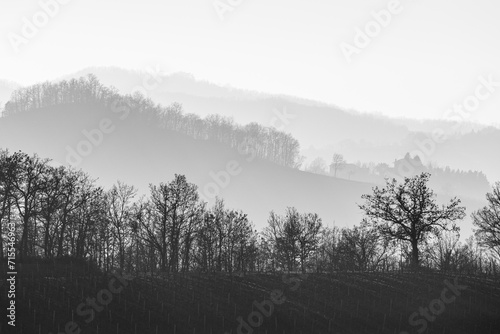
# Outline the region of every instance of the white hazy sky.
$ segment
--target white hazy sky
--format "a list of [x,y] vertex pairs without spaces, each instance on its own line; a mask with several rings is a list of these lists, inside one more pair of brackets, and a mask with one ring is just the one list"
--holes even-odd
[[[463,102],[479,85],[478,77],[491,75],[500,83],[500,0],[401,0],[402,9],[371,43],[348,63],[340,49],[341,42],[353,43],[356,27],[362,28],[373,19],[369,13],[387,8],[389,0],[244,0],[221,20],[214,8],[214,0],[72,0],[60,7],[59,12],[16,53],[9,41],[9,33],[21,34],[24,16],[29,20],[42,9],[38,0],[0,0],[0,78],[26,84],[51,79],[91,66],[116,66],[133,69],[159,66],[166,71],[184,71],[192,73],[198,78],[239,87],[274,93],[284,93],[333,103],[342,107],[394,116],[417,118],[441,118],[453,104]],[[500,123],[500,86],[471,114],[469,120],[485,123]],[[220,0],[225,3],[237,0]]]

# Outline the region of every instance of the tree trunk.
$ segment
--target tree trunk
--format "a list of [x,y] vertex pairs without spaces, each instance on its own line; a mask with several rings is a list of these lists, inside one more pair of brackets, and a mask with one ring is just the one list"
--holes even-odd
[[50,258],[49,239],[50,237],[50,231],[49,226],[50,222],[48,219],[45,226],[44,240],[45,254],[46,259],[47,258]]
[[63,256],[63,245],[66,229],[66,222],[64,218],[62,221],[60,232],[59,234],[58,245],[57,256],[59,257]]
[[28,253],[28,236],[29,222],[29,218],[27,214],[26,213],[23,219],[23,229],[20,244],[20,259],[23,260],[27,257]]
[[416,269],[417,268],[419,267],[419,255],[418,244],[417,240],[412,240],[412,267]]

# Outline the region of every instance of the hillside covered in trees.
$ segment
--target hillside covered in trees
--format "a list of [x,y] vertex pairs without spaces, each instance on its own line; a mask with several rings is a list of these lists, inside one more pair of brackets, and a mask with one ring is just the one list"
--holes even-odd
[[[0,118],[0,142],[2,147],[14,152],[19,150],[51,159],[51,165],[71,165],[83,169],[102,186],[110,187],[119,179],[137,187],[140,195],[146,195],[149,183],[157,184],[173,178],[175,174],[182,174],[199,187],[202,197],[213,206],[216,196],[223,198],[230,207],[236,207],[245,211],[256,226],[263,227],[271,210],[293,206],[302,211],[317,212],[328,224],[349,225],[361,220],[361,216],[355,201],[372,186],[365,183],[336,179],[304,172],[294,167],[299,158],[294,150],[298,143],[288,134],[258,125],[226,127],[222,131],[219,126],[230,120],[214,117],[208,119],[220,119],[219,123],[184,115],[178,106],[163,107],[159,106],[143,109],[138,102],[153,106],[151,101],[139,96],[134,97],[117,95],[116,99],[109,97],[106,103],[96,102],[91,92],[95,90],[88,79],[78,80],[83,88],[65,103],[50,102],[33,104],[28,102],[16,104],[17,98],[13,97],[12,102],[5,107],[4,117]],[[110,120],[112,132],[103,134],[102,139],[96,134],[97,145],[90,143],[88,136],[98,130],[102,120]],[[69,86],[68,82],[56,84],[45,84],[48,90],[59,96],[68,95],[68,87],[60,90],[59,86]],[[227,167],[229,162],[238,164],[240,173],[226,180]],[[33,87],[22,90],[18,95],[27,101],[38,94],[25,92],[38,89]],[[189,119],[198,119],[196,128],[186,125]],[[271,145],[271,136],[283,138]],[[188,129],[186,133],[165,126],[173,127],[175,122],[177,129]],[[233,146],[217,140],[231,140]],[[115,96],[109,92],[98,96]],[[192,135],[192,129],[196,129],[196,140]],[[104,91],[109,89],[94,83]],[[78,87],[77,81],[72,81],[74,86]],[[73,98],[80,102],[70,103]]]
[[[290,96],[267,94],[224,86],[197,79],[193,75],[185,73],[164,74],[158,68],[140,72],[113,67],[91,67],[63,77],[67,80],[94,73],[105,86],[115,86],[123,95],[140,89],[145,79],[155,84],[147,93],[154,101],[167,105],[177,102],[182,104],[185,110],[203,117],[213,114],[230,117],[240,124],[247,124],[253,122],[269,125],[273,124],[288,131],[300,142],[303,154],[309,163],[318,156],[328,161],[335,152],[342,153],[349,162],[355,161],[393,164],[394,159],[402,158],[408,151],[414,156],[417,150],[425,165],[430,164],[465,171],[481,171],[492,181],[500,179],[500,173],[496,167],[500,164],[500,158],[493,154],[481,154],[484,147],[490,152],[495,151],[495,143],[500,142],[500,131],[497,127],[478,124],[467,118],[457,123],[455,116],[448,119],[417,120],[409,118],[396,119],[357,110],[347,110],[335,105]],[[422,146],[432,137],[435,131],[443,131],[446,135],[444,142],[426,149]],[[276,113],[290,116],[285,123],[275,121]]]
[[262,158],[283,166],[295,168],[300,166],[299,147],[298,141],[290,135],[272,128],[253,123],[243,127],[235,124],[231,119],[215,115],[209,116],[203,119],[194,114],[185,114],[180,104],[175,103],[167,107],[155,104],[151,99],[145,98],[140,94],[122,96],[114,89],[103,86],[94,75],[90,75],[86,78],[64,80],[58,83],[47,82],[40,84],[18,89],[12,94],[11,98],[5,105],[2,116],[8,116],[27,111],[71,104],[80,104],[109,109],[122,112],[139,114],[150,123],[162,128],[182,133],[195,139],[212,140],[242,151],[245,155],[250,147],[257,157]]
[[172,180],[150,185],[148,196],[137,196],[137,189],[120,181],[109,189],[101,188],[88,174],[70,167],[53,167],[48,160],[18,152],[0,151],[0,218],[2,235],[0,247],[0,257],[4,256],[8,240],[18,240],[18,255],[21,260],[31,257],[49,258],[68,256],[90,260],[107,271],[115,268],[138,273],[193,271],[253,272],[258,271],[294,270],[329,272],[339,270],[392,270],[405,267],[410,263],[443,270],[496,273],[498,269],[498,220],[488,218],[498,210],[498,187],[488,196],[490,206],[480,210],[474,215],[478,239],[471,237],[464,243],[459,241],[459,223],[448,229],[449,222],[459,222],[466,214],[458,199],[453,199],[448,206],[441,209],[435,202],[435,195],[427,186],[429,175],[423,174],[398,185],[396,179],[388,183],[387,188],[373,188],[373,195],[363,195],[366,204],[359,207],[367,215],[362,223],[351,228],[328,227],[315,212],[302,212],[290,206],[284,212],[274,211],[269,212],[266,226],[259,231],[244,212],[237,208],[230,208],[219,197],[211,207],[200,196],[198,187],[179,174]]
[[[255,326],[255,333],[285,332],[314,333],[341,331],[348,333],[394,332],[411,328],[415,310],[442,289],[442,282],[462,278],[468,288],[440,321],[420,323],[431,331],[484,332],[494,333],[499,313],[497,278],[499,269],[498,212],[500,184],[495,185],[482,202],[461,201],[451,188],[448,195],[434,194],[431,174],[387,180],[385,187],[300,171],[299,143],[289,134],[255,124],[240,126],[225,118],[214,116],[203,119],[183,112],[179,104],[163,107],[140,95],[124,96],[90,78],[42,84],[15,91],[0,120],[0,141],[7,149],[0,149],[0,258],[15,257],[19,267],[19,314],[21,332],[62,329],[74,320],[89,333],[130,333],[166,331],[176,333],[236,332],[244,325],[242,316],[253,310],[256,296],[264,300],[270,291],[283,291],[287,298],[282,307],[276,307],[275,318]],[[91,322],[82,319],[82,296],[91,295],[116,277],[119,270],[124,292],[107,308],[87,309],[83,314],[93,314]],[[473,222],[477,232],[472,236],[463,218]],[[331,217],[341,217],[342,224],[331,224]],[[88,141],[88,154],[81,150]],[[460,238],[464,229],[469,237]],[[16,244],[14,255],[9,249]]]
[[[487,196],[489,205],[473,214],[478,233],[464,242],[459,241],[459,229],[449,223],[462,219],[465,212],[458,199],[452,199],[447,207],[436,206],[434,193],[426,186],[430,175],[424,174],[400,183],[394,180],[364,196],[366,220],[351,228],[327,227],[316,213],[302,213],[291,206],[283,212],[270,212],[266,227],[258,231],[242,210],[229,208],[218,198],[212,207],[200,199],[199,189],[182,175],[175,175],[173,180],[150,185],[148,196],[138,197],[136,187],[119,182],[109,189],[102,189],[88,174],[70,167],[53,167],[48,160],[18,152],[0,151],[0,258],[4,259],[1,271],[7,273],[7,263],[17,263],[17,322],[20,333],[62,329],[84,330],[88,333],[132,333],[165,331],[175,333],[253,332],[316,333],[364,333],[402,331],[416,329],[437,333],[442,331],[496,333],[500,309],[498,284],[499,266],[498,219],[500,183]],[[428,308],[423,308],[431,299],[443,294],[443,284],[451,288],[452,298],[444,300],[454,304],[439,318],[426,315],[444,313],[433,306],[437,299],[431,301]],[[8,285],[1,284],[0,293],[7,294]],[[97,294],[97,298],[81,299]]]
[[[202,118],[196,115],[184,113],[181,106],[175,103],[164,108],[139,94],[133,96],[118,94],[115,89],[103,86],[93,75],[87,77],[53,83],[49,82],[16,90],[2,112],[4,117],[0,118],[0,144],[12,151],[20,150],[52,159],[52,164],[81,167],[102,186],[110,187],[118,180],[124,180],[137,187],[140,195],[146,195],[149,183],[160,183],[181,173],[198,186],[203,199],[213,206],[216,196],[224,198],[228,206],[241,208],[259,228],[264,227],[269,211],[293,206],[304,212],[314,212],[321,216],[326,225],[351,226],[361,221],[362,216],[356,204],[374,183],[383,183],[384,171],[374,180],[367,179],[358,181],[311,174],[297,169],[302,159],[299,154],[299,142],[289,134],[256,124],[238,125],[230,119],[217,116]],[[459,191],[455,178],[452,185],[443,189],[442,177],[433,171],[431,182],[443,200],[459,194],[469,211],[475,211],[484,205],[484,194],[488,188],[475,186],[479,190],[472,193]],[[98,145],[91,144],[88,137],[98,129],[103,120],[110,121],[112,131],[97,137]],[[237,163],[239,174],[226,179],[228,162]],[[464,236],[472,233],[472,220],[467,216],[462,225]],[[78,154],[79,149],[84,149],[84,154]]]

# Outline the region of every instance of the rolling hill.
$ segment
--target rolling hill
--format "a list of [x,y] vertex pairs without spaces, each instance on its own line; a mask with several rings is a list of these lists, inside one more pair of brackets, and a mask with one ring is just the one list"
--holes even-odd
[[[66,77],[73,79],[93,72],[106,85],[113,85],[123,94],[129,94],[135,91],[141,91],[156,102],[167,105],[176,102],[181,103],[186,111],[203,117],[212,114],[231,117],[240,124],[255,122],[268,126],[275,126],[291,134],[300,141],[303,153],[309,161],[319,156],[330,162],[333,152],[342,153],[349,162],[359,161],[391,164],[398,157],[402,157],[408,152],[417,152],[425,163],[432,163],[443,167],[448,166],[453,169],[484,171],[491,183],[500,180],[500,155],[493,154],[500,139],[500,129],[493,126],[489,127],[468,122],[459,123],[449,120],[429,120],[395,119],[375,114],[363,113],[320,102],[295,97],[262,93],[223,86],[196,79],[191,74],[177,73],[166,75],[159,72],[154,77],[151,73],[130,71],[117,68],[88,68]],[[436,143],[430,151],[421,148],[437,129],[448,136],[444,143]],[[144,82],[150,83],[147,90],[136,88],[145,86]]]
[[[372,185],[363,183],[322,176],[280,166],[257,158],[251,161],[250,157],[211,141],[196,140],[180,133],[157,129],[135,114],[122,121],[118,116],[109,111],[84,105],[65,105],[43,110],[35,110],[6,117],[0,119],[0,146],[14,151],[19,150],[53,159],[55,163],[67,164],[69,147],[76,150],[78,143],[86,139],[81,131],[95,129],[103,118],[109,118],[113,123],[116,130],[104,136],[101,144],[93,147],[91,154],[83,158],[78,166],[99,180],[99,184],[109,186],[118,180],[137,186],[144,195],[148,190],[148,184],[171,181],[175,173],[186,175],[189,181],[198,185],[202,193],[209,202],[213,202],[214,189],[219,190],[219,195],[224,198],[229,206],[244,210],[259,227],[263,227],[271,210],[284,211],[287,206],[296,206],[299,210],[318,213],[328,223],[346,224],[351,225],[361,220],[361,213],[356,204],[363,193],[370,191]],[[227,181],[221,175],[225,173],[229,162],[237,163],[241,172]]]
[[[53,159],[55,164],[73,164],[99,179],[99,184],[107,188],[119,180],[137,187],[142,195],[148,193],[148,185],[171,181],[175,174],[185,174],[189,181],[198,185],[202,198],[212,204],[216,195],[224,198],[229,207],[243,210],[259,229],[265,227],[270,210],[282,213],[289,206],[295,206],[299,211],[317,213],[326,225],[351,226],[361,221],[362,213],[357,204],[362,202],[361,195],[371,192],[372,184],[313,174],[296,169],[285,167],[245,154],[215,141],[198,140],[178,132],[160,128],[141,113],[131,113],[126,117],[95,103],[57,103],[48,107],[31,109],[0,118],[0,147],[13,151],[20,150],[30,154],[35,153],[42,157]],[[484,205],[484,199],[471,198],[466,194],[452,194],[459,196],[468,210],[468,214]],[[471,222],[468,217],[462,224],[463,237],[472,234]],[[439,201],[449,200],[449,196],[440,196]],[[101,126],[102,132],[95,133]],[[75,155],[79,149],[81,154]]]
[[[279,333],[316,334],[339,333],[347,334],[400,333],[414,333],[418,331],[429,333],[498,334],[500,326],[499,289],[494,276],[459,275],[434,272],[414,274],[409,272],[327,273],[311,273],[307,275],[271,273],[228,274],[220,273],[186,273],[155,276],[110,274],[101,272],[94,264],[69,258],[52,260],[37,260],[19,264],[17,306],[16,333],[70,333],[65,328],[81,329],[82,333],[132,334],[145,333],[199,334],[220,333]],[[437,309],[429,322],[418,310]],[[262,322],[250,320],[253,311],[261,311]],[[0,294],[7,295],[7,285],[0,283]],[[448,303],[438,309],[440,296]],[[2,332],[9,327],[2,321],[0,327]],[[0,305],[4,310],[8,307],[2,298]],[[448,289],[454,282],[460,289]],[[92,314],[91,300],[97,301]]]

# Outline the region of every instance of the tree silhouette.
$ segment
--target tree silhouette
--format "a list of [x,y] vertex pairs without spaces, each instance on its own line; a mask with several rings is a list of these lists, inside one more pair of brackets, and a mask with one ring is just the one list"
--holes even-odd
[[267,239],[273,246],[276,259],[281,264],[283,268],[289,271],[293,271],[296,267],[298,261],[300,261],[300,267],[303,273],[306,271],[306,263],[314,251],[318,248],[320,237],[322,222],[318,215],[309,213],[301,214],[293,207],[288,207],[285,216],[281,216],[271,211],[268,221],[268,226],[263,233]]
[[346,163],[346,162],[342,154],[335,153],[333,156],[331,167],[332,166],[334,170],[334,176],[337,177],[337,171],[343,169]]
[[417,268],[419,264],[419,244],[426,239],[429,233],[439,234],[442,230],[459,230],[454,223],[450,226],[450,222],[463,219],[465,215],[465,208],[458,205],[462,202],[456,198],[451,199],[448,205],[439,207],[435,202],[435,193],[427,186],[430,176],[427,172],[410,178],[405,178],[403,183],[399,184],[396,179],[386,181],[386,188],[373,187],[373,194],[366,194],[361,197],[366,201],[364,205],[359,206],[369,219],[369,223],[378,229],[381,234],[389,238],[410,242],[412,249],[412,265]]
[[472,214],[473,224],[478,228],[475,232],[478,239],[480,240],[481,244],[489,248],[500,257],[500,182],[497,182],[494,187],[492,193],[488,193],[487,196],[488,205]]

